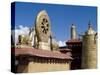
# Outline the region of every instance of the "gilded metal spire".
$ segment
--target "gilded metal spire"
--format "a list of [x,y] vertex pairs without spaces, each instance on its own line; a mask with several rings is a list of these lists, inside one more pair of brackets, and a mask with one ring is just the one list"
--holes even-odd
[[92,29],[92,25],[90,20],[88,24],[89,29]]
[[87,29],[86,34],[95,34],[95,31],[93,30],[91,22],[89,20],[88,27],[88,31]]

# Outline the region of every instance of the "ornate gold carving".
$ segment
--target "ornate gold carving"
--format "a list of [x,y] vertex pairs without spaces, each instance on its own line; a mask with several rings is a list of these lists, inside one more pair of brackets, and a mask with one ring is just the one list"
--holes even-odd
[[48,15],[45,10],[44,10],[40,12],[37,17],[36,22],[36,30],[37,36],[39,40],[39,41],[44,42],[48,42],[48,40],[50,36],[50,21]]
[[32,47],[32,41],[34,36],[33,35],[33,29],[30,29],[30,31],[28,35],[19,35],[18,38],[18,43],[16,47]]
[[31,38],[30,40],[29,36],[21,35],[19,35],[18,40],[19,40],[18,45],[21,45],[26,46],[24,45],[28,46],[31,46]]

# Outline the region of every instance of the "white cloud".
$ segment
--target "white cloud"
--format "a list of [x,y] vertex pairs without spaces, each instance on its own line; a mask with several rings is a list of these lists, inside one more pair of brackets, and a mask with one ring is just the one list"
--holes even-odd
[[58,41],[59,47],[66,46],[65,40],[64,42],[62,41]]
[[29,31],[29,28],[25,26],[25,27],[21,25],[19,25],[19,29],[16,29],[15,32],[20,34],[27,35],[28,35]]
[[[12,30],[12,35],[15,42],[16,45],[18,42],[18,36],[22,34],[24,35],[28,35],[29,33],[29,29],[26,25],[25,28],[23,25],[19,25],[18,28],[17,28],[14,30]],[[15,38],[16,39],[14,39],[14,38]]]

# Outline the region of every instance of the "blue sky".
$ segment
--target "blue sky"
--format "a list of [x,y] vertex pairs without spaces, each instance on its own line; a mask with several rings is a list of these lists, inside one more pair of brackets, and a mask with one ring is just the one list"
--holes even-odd
[[20,2],[16,2],[15,11],[15,24],[16,28],[20,25],[26,26],[29,27],[34,27],[36,17],[38,13],[42,10],[46,10],[50,18],[51,24],[51,30],[53,33],[55,37],[55,39],[63,41],[70,39],[70,28],[72,23],[76,25],[77,30],[78,34],[82,34],[83,33],[87,30],[88,26],[88,24],[89,20],[90,20],[95,31],[97,31],[97,8],[95,7],[80,6],[68,5],[63,5],[47,4],[31,3]]

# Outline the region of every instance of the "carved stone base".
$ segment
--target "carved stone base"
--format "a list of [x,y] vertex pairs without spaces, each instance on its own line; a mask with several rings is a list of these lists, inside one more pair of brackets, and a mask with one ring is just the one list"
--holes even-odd
[[48,43],[43,42],[39,42],[39,47],[37,48],[44,50],[50,50],[50,44]]

